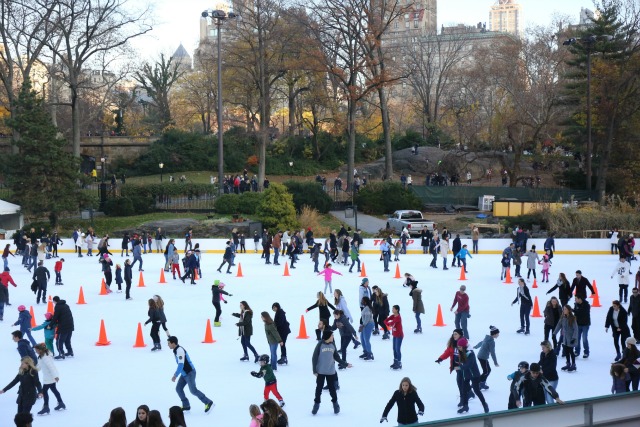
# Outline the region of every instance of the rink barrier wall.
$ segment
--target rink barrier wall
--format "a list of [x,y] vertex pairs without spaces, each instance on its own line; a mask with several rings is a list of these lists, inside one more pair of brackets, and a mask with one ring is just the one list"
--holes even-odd
[[[556,254],[579,255],[601,255],[610,254],[610,239],[598,239],[568,238],[566,239],[555,239]],[[484,239],[480,238],[478,243],[479,249],[479,254],[501,254],[506,247],[511,243],[511,239]],[[202,253],[224,254],[226,239],[201,239],[195,238],[192,244],[199,243]],[[383,239],[365,239],[360,249],[360,254],[380,254],[379,247]],[[408,240],[407,254],[423,254],[420,237],[415,237]],[[62,254],[74,254],[74,244],[72,239],[63,239],[63,245],[58,247],[58,252]],[[535,239],[527,240],[527,249],[536,244],[537,253],[542,254],[545,239]],[[121,248],[121,238],[111,238],[110,251],[115,254]],[[462,245],[466,244],[469,252],[472,252],[472,239],[465,237],[461,237]],[[246,241],[247,254],[254,253],[254,241]],[[184,239],[176,239],[176,247],[182,252],[185,246]],[[9,243],[13,245],[13,240],[4,240],[3,245]],[[163,249],[168,241],[163,240]],[[97,253],[97,243],[94,247],[94,252]],[[155,251],[155,242],[151,244]],[[86,244],[82,251],[86,253]],[[259,254],[263,248],[259,246]],[[324,243],[324,238],[319,241]]]
[[529,427],[551,426],[592,427],[600,426],[605,427],[637,427],[640,423],[640,412],[639,405],[640,391],[582,399],[566,402],[562,405],[555,404],[501,411],[485,414],[412,424],[416,427],[445,427],[449,426],[462,427]]

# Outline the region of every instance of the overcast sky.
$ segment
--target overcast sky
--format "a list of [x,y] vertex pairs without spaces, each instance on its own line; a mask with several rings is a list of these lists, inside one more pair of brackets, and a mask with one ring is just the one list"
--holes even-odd
[[[225,2],[218,0],[209,1],[203,0],[154,0],[154,17],[155,23],[154,29],[150,35],[137,40],[134,44],[135,48],[139,50],[143,59],[155,58],[159,53],[172,54],[181,42],[191,55],[197,45],[199,36],[199,19],[203,10],[219,8]],[[524,7],[523,13],[526,26],[535,25],[547,25],[551,23],[553,15],[557,13],[570,16],[572,22],[578,22],[581,7],[585,7],[593,10],[593,0],[518,0]],[[490,6],[497,0],[438,0],[438,26],[461,23],[472,25],[482,22],[488,22]]]

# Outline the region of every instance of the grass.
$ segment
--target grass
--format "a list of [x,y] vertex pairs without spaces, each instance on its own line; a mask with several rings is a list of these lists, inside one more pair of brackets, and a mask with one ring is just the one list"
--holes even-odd
[[[188,183],[203,184],[210,184],[210,176],[218,177],[217,172],[213,171],[188,171],[186,172],[179,172],[170,174],[164,173],[162,177],[164,183],[169,183],[169,176],[172,175],[177,182],[183,174],[186,178]],[[159,173],[154,175],[127,177],[126,183],[137,184],[157,184],[161,182]],[[282,175],[278,176],[268,175],[268,179],[272,182],[281,183],[288,180],[292,180],[310,182],[315,180],[315,176],[304,176]],[[249,174],[250,177],[254,175]]]

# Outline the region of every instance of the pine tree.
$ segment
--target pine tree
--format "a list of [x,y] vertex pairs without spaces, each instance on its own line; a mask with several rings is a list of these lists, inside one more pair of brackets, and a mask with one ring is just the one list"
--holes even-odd
[[13,200],[20,205],[25,212],[38,216],[48,215],[52,228],[56,226],[60,215],[69,211],[77,211],[86,198],[79,184],[79,159],[74,158],[69,149],[68,141],[58,136],[56,127],[52,125],[50,116],[45,108],[43,100],[32,88],[30,80],[26,80],[23,84],[16,105],[16,115],[7,121],[7,125],[19,133],[21,137],[16,143],[20,153],[9,157],[6,180],[13,193]]
[[265,228],[271,229],[284,230],[293,228],[295,229],[298,225],[293,197],[282,184],[272,183],[264,192],[256,210],[257,214]]

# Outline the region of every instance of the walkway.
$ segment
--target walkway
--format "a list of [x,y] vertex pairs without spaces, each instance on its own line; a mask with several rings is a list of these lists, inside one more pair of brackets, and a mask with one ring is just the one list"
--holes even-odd
[[331,211],[330,214],[342,222],[349,226],[354,230],[358,228],[364,232],[375,235],[377,235],[379,230],[386,228],[386,221],[360,212],[357,213],[357,228],[355,217],[351,218],[345,218],[345,210],[340,210],[338,211]]

